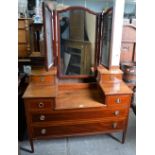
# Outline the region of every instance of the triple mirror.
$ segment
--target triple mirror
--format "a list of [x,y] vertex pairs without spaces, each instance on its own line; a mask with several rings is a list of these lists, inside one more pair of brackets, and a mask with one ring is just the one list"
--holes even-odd
[[[44,16],[46,33],[45,36],[46,44],[47,50],[46,48],[47,53],[55,50],[55,54],[46,54],[50,56],[47,60],[48,67],[51,62],[48,63],[48,61],[51,61],[51,56],[57,55],[57,61],[58,69],[59,77],[64,78],[76,77],[80,78],[89,77],[95,76],[94,68],[100,64],[102,64],[107,67],[111,66],[110,65],[110,56],[111,38],[112,16],[112,9],[110,9],[104,13],[97,13],[83,7],[69,7],[65,9],[54,10],[50,13],[55,15],[55,17],[49,17],[45,10]],[[53,42],[57,48],[54,50]],[[55,38],[51,36],[55,33]],[[51,30],[56,31],[52,34]],[[50,21],[52,22],[50,27],[49,25]],[[55,28],[50,28],[55,25]],[[49,50],[50,47],[53,50]],[[53,39],[48,38],[52,37]],[[55,22],[52,21],[55,20]],[[46,9],[46,4],[45,7]]]

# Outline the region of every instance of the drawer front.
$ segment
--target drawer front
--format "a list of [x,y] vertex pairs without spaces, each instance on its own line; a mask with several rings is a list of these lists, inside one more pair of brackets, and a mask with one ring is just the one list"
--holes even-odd
[[24,30],[18,30],[18,43],[27,43],[26,31]]
[[113,95],[109,96],[106,96],[106,103],[108,106],[112,106],[110,105],[115,106],[121,105],[122,107],[124,105],[125,106],[129,106],[131,101],[131,96],[129,95]]
[[122,80],[122,74],[115,75],[113,74],[107,74],[105,75],[101,75],[102,79],[102,82],[107,81],[111,81],[117,79]]
[[28,46],[27,44],[18,44],[18,57],[27,57],[29,55],[29,51]]
[[54,99],[29,99],[25,101],[25,104],[27,104],[28,110],[52,110],[54,106]]
[[31,76],[31,81],[35,84],[51,84],[49,85],[54,84],[55,84],[55,76],[50,75],[48,76]]
[[51,136],[56,137],[67,136],[84,134],[95,133],[107,133],[112,131],[123,130],[125,126],[125,121],[123,120],[121,121],[117,121],[99,122],[90,123],[78,124],[67,125],[55,126],[47,126],[37,127],[33,127],[33,137],[36,138],[41,138]]
[[24,29],[26,24],[25,25],[25,20],[18,20],[18,29]]
[[59,112],[55,111],[51,113],[43,112],[37,113],[33,113],[31,117],[32,118],[32,122],[45,122],[60,121],[64,122],[62,121],[80,120],[92,119],[96,118],[97,119],[101,119],[107,117],[112,117],[117,118],[126,117],[128,113],[128,109],[120,109],[116,108],[112,110],[102,110],[94,111],[90,111],[68,112]]

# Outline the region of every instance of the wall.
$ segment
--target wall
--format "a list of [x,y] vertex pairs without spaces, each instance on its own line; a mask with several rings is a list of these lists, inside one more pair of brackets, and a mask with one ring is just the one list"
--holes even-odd
[[18,0],[18,13],[22,13],[25,14],[27,10],[27,4],[28,4],[27,0]]

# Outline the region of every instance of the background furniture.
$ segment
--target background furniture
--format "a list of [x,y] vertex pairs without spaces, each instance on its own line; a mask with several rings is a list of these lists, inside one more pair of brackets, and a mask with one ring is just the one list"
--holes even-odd
[[123,26],[122,40],[121,53],[120,62],[120,66],[124,73],[123,78],[123,79],[126,83],[134,92],[133,96],[132,97],[132,102],[131,106],[136,114],[136,99],[135,101],[136,93],[136,27],[134,25],[130,24],[127,24]]
[[32,21],[31,19],[27,18],[19,18],[18,21],[18,57],[27,57],[29,56],[31,52],[30,43],[30,31],[29,26]]
[[122,39],[121,52],[120,63],[129,62],[136,62],[136,27],[130,24],[125,25],[123,26]]

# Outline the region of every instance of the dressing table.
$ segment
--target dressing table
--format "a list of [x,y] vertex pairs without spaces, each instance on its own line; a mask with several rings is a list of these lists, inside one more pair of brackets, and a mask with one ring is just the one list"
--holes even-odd
[[[45,2],[47,3],[43,3],[43,7],[46,53],[47,60],[46,61],[46,68],[40,68],[33,70],[30,75],[30,82],[23,96],[25,105],[26,116],[28,129],[28,133],[32,152],[34,152],[33,140],[42,139],[61,137],[76,136],[105,133],[122,132],[122,143],[124,143],[127,129],[129,111],[132,93],[131,89],[122,81],[122,76],[123,72],[117,67],[113,67],[110,63],[111,57],[110,49],[111,37],[112,13],[112,9],[108,9],[106,12],[96,13],[86,8],[77,6],[73,7],[68,7],[58,8],[52,3]],[[76,20],[82,20],[77,24],[82,23],[77,32],[81,31],[83,35],[76,36],[70,35],[71,30],[69,25],[64,33],[60,33],[61,25],[61,19],[64,17],[70,21],[70,17],[72,17],[72,13],[77,17],[82,14],[82,18]],[[86,55],[83,49],[88,43],[89,45]],[[80,25],[73,24],[75,29]],[[72,34],[76,35],[76,31]]]

